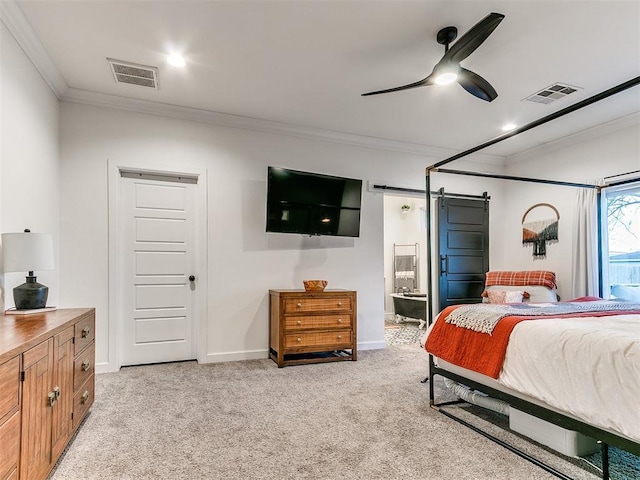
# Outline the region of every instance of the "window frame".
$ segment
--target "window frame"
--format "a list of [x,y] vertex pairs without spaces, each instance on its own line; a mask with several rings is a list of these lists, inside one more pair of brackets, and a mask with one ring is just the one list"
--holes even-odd
[[619,183],[601,188],[600,205],[601,218],[600,223],[600,260],[601,296],[608,299],[611,298],[610,265],[609,238],[609,199],[613,196],[620,196],[632,191],[640,196],[640,178],[632,178]]

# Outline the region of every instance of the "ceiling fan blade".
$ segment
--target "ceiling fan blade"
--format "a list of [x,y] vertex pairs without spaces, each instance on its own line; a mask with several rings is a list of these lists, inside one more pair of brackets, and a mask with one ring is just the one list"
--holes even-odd
[[431,78],[431,74],[422,80],[402,86],[397,87],[383,90],[370,92],[362,94],[361,96],[367,96],[387,93],[404,90],[425,86],[433,84]]
[[441,62],[448,61],[454,63],[458,63],[465,59],[479,47],[490,35],[504,18],[504,14],[495,13],[491,13],[470,29],[451,46],[442,58]]
[[467,92],[483,100],[490,102],[494,100],[498,95],[494,88],[483,78],[477,74],[469,70],[460,67],[460,73],[457,81]]

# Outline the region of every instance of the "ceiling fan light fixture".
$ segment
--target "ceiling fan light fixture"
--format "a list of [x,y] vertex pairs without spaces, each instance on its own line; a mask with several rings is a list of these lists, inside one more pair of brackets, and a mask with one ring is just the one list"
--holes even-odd
[[434,82],[438,85],[446,85],[455,82],[458,78],[460,72],[460,68],[459,64],[449,62],[445,62],[436,66],[433,73],[434,77]]
[[171,65],[177,67],[184,67],[186,63],[185,60],[180,54],[176,53],[172,53],[167,56],[167,62]]
[[[503,14],[492,12],[476,24],[457,40],[457,27],[448,26],[439,30],[436,37],[437,42],[445,47],[445,53],[428,76],[415,82],[391,88],[364,93],[361,96],[368,96],[394,92],[432,85],[444,85],[449,83],[456,82],[466,91],[477,98],[489,102],[493,101],[498,95],[489,82],[476,73],[462,67],[460,63],[475,51],[492,33],[504,18]],[[455,43],[451,44],[456,39]]]
[[458,74],[454,72],[448,71],[450,72],[445,72],[438,75],[435,79],[435,83],[439,85],[446,85],[452,83],[456,81],[458,77]]

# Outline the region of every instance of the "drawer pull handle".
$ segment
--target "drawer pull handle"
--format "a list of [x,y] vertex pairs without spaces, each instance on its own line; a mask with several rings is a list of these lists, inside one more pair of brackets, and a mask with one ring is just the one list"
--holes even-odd
[[297,303],[297,305],[298,309],[300,307],[302,307],[302,303]]
[[61,395],[61,391],[59,386],[55,386],[53,389],[53,392],[55,396],[56,401],[57,400],[59,399]]
[[81,404],[85,404],[88,400],[89,396],[89,392],[87,391],[86,391],[82,394],[81,399]]
[[297,325],[302,325],[302,321],[298,320],[297,323]]
[[81,336],[83,338],[87,338],[89,336],[90,332],[90,328],[89,327],[85,327],[82,329]]
[[338,335],[337,338],[338,340],[342,339],[342,335]]
[[340,318],[338,319],[337,320],[338,323],[342,323],[342,319]]
[[301,342],[303,340],[299,337],[297,337],[297,342]]
[[342,306],[342,302],[338,302],[337,306],[338,304],[338,306]]
[[52,407],[56,402],[56,396],[55,392],[51,391],[49,393],[48,391],[47,397],[48,405]]
[[87,360],[82,363],[82,371],[88,371],[90,367],[90,363],[89,360]]

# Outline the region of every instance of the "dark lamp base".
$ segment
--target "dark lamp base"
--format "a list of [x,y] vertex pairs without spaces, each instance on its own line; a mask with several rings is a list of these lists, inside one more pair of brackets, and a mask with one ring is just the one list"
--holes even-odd
[[15,306],[17,310],[27,310],[44,308],[46,305],[48,294],[48,287],[37,282],[35,276],[26,276],[26,283],[18,286],[13,289],[13,294]]

